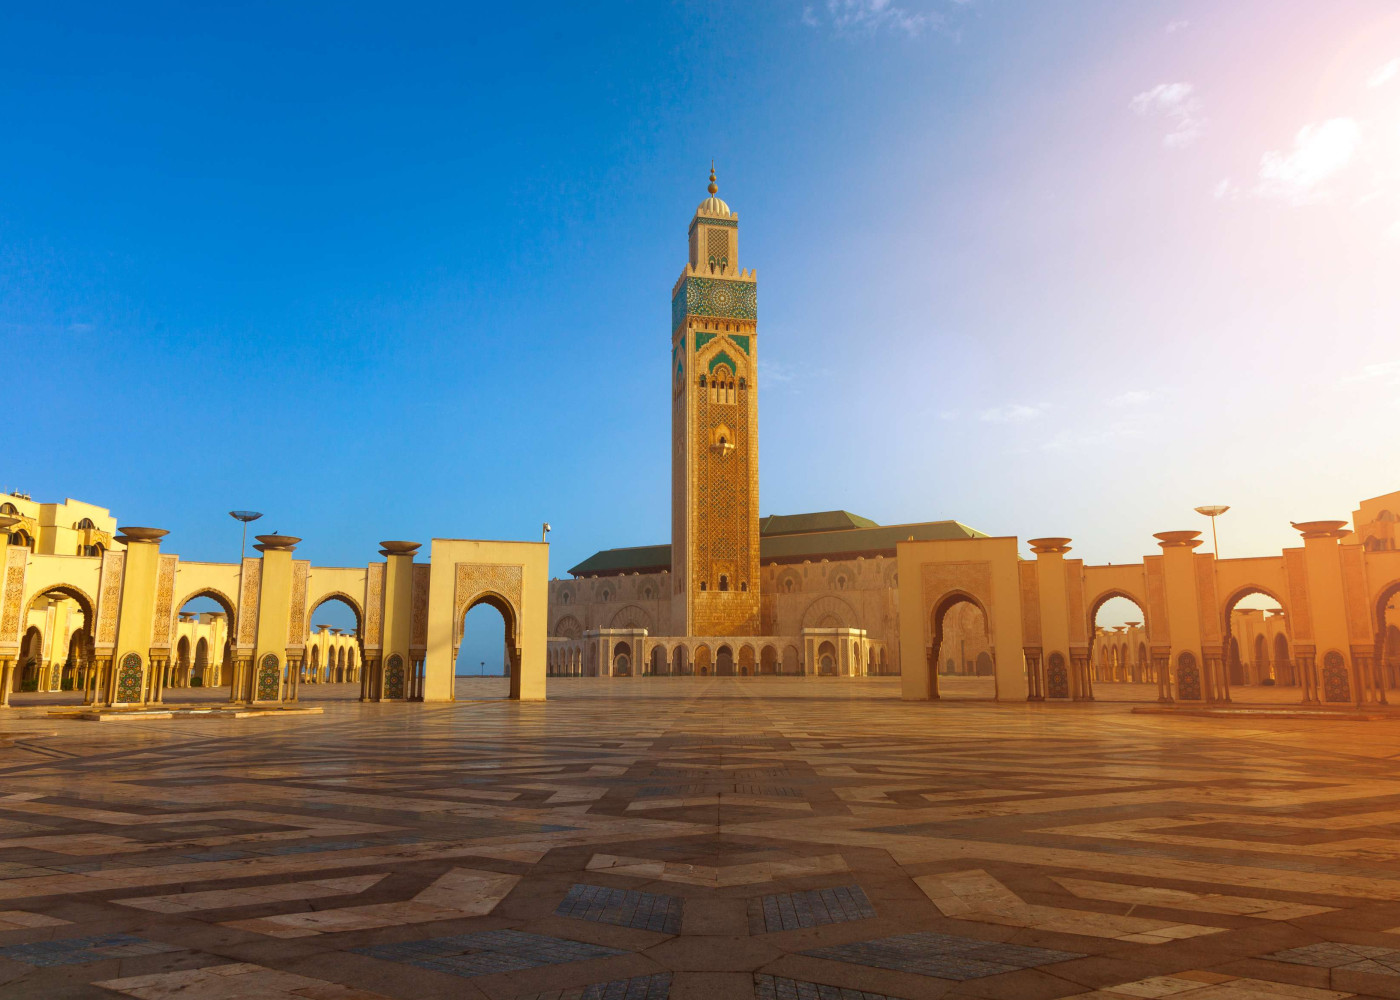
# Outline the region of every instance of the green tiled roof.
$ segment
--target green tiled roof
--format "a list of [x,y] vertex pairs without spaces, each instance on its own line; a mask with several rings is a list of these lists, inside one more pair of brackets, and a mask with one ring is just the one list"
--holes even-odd
[[[942,540],[987,537],[984,533],[953,520],[884,526],[845,511],[830,511],[808,514],[765,517],[760,522],[760,562],[764,564],[810,560],[850,558],[860,555],[894,555],[897,543],[911,538],[917,540]],[[669,570],[671,563],[671,546],[657,545],[602,550],[568,571],[575,577]]]
[[843,510],[821,512],[793,515],[771,515],[760,520],[760,535],[765,537],[791,534],[877,527],[877,522]]
[[574,577],[585,576],[610,575],[635,572],[654,572],[671,569],[671,545],[662,545],[631,547],[601,550],[568,571]]
[[952,520],[899,525],[863,527],[837,531],[820,531],[760,538],[760,562],[764,564],[776,562],[800,562],[806,560],[853,558],[859,555],[894,555],[898,542],[906,540],[948,540],[987,537],[984,533]]

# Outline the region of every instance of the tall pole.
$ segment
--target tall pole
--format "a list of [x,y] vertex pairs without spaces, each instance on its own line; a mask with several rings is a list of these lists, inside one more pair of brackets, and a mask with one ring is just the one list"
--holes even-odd
[[1218,538],[1216,530],[1216,518],[1230,509],[1228,505],[1207,505],[1194,508],[1196,512],[1210,518],[1212,529],[1213,555],[1217,559],[1219,558],[1218,543]]

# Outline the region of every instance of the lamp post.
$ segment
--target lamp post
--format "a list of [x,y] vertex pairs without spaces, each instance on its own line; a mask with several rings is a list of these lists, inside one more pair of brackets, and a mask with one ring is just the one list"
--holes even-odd
[[1194,508],[1196,512],[1210,518],[1212,529],[1213,553],[1217,559],[1219,558],[1218,545],[1218,540],[1216,532],[1216,518],[1230,509],[1228,505],[1207,505]]
[[263,513],[243,510],[229,511],[230,516],[242,523],[242,541],[240,559],[240,565],[243,558],[246,558],[246,532],[248,523],[261,517]]
[[547,542],[547,537],[552,528],[551,524],[545,521],[542,525],[542,542]]

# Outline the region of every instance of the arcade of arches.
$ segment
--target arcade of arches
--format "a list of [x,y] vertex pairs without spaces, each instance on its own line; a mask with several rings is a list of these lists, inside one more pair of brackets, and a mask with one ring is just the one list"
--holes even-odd
[[[140,706],[170,700],[172,689],[221,687],[233,703],[279,703],[297,700],[302,684],[359,683],[362,701],[453,700],[454,664],[462,612],[474,604],[488,601],[519,627],[509,632],[512,698],[538,699],[544,697],[547,546],[542,543],[433,539],[429,562],[415,562],[418,543],[383,541],[380,560],[361,567],[317,567],[294,557],[298,537],[257,535],[259,556],[234,565],[188,561],[162,550],[163,529],[123,526],[101,552],[40,552],[7,536],[0,599],[0,708],[17,692],[81,692],[84,702],[105,706]],[[327,600],[344,603],[357,623],[351,629],[312,624],[313,617]]]

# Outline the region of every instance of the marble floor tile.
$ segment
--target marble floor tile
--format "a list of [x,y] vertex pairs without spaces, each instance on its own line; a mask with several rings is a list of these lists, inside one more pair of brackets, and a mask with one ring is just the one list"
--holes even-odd
[[21,707],[5,711],[5,731],[22,735],[0,746],[0,997],[405,1000],[462,995],[479,1000],[686,1000],[698,996],[801,1000],[913,1000],[942,995],[1008,1000],[1185,996],[1191,1000],[1328,1000],[1349,996],[1400,996],[1399,724],[1134,715],[1117,703],[1053,706],[901,702],[898,679],[649,678],[551,681],[551,701],[384,705],[328,700],[322,715],[209,722],[177,717],[99,728]]

